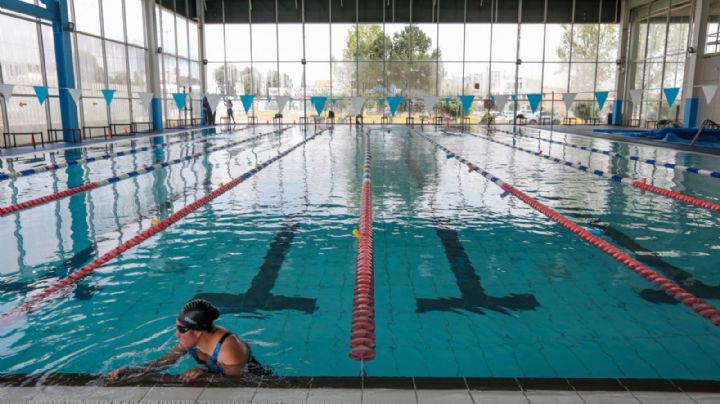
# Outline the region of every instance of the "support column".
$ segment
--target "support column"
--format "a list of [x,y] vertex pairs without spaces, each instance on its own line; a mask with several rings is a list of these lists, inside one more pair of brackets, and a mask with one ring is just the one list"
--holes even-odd
[[698,127],[698,112],[699,98],[696,94],[696,90],[695,86],[700,83],[702,76],[702,65],[705,49],[705,43],[710,0],[697,0],[692,18],[689,48],[684,70],[684,75],[682,93],[682,100],[680,105],[684,128]]
[[613,103],[613,110],[612,125],[623,125],[623,107],[625,103],[623,102],[625,94],[629,60],[628,53],[628,45],[630,34],[630,14],[627,5],[628,2],[625,2],[621,8],[621,18],[619,44],[616,63],[617,69],[615,92],[615,100]]
[[148,50],[148,54],[146,60],[146,67],[148,91],[153,92],[153,97],[151,105],[151,117],[153,126],[153,130],[158,131],[163,129],[162,111],[160,77],[157,29],[157,25],[154,0],[143,0],[144,16],[144,23],[146,27],[146,34]]

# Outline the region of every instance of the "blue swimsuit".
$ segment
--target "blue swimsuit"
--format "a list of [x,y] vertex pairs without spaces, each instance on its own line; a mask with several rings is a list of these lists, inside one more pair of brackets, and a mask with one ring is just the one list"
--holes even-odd
[[[205,365],[210,373],[224,375],[224,371],[218,363],[218,357],[224,341],[233,333],[227,331],[221,338],[217,344],[213,352],[209,363],[204,362],[199,358],[196,346],[191,347],[188,351],[193,358],[201,365]],[[245,344],[248,350],[247,372],[251,374],[268,376],[272,374],[272,372],[263,368],[263,367],[253,356],[249,347]]]
[[217,344],[213,352],[209,363],[202,361],[198,356],[197,350],[196,346],[192,346],[188,351],[195,360],[200,364],[207,366],[209,373],[224,375],[224,371],[221,366],[218,365],[218,357],[223,343],[227,337],[231,335],[231,332],[225,333]]

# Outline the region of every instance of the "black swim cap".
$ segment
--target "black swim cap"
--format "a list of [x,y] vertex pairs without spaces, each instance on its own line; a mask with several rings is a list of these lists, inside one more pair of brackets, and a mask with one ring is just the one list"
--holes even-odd
[[188,302],[182,309],[177,319],[181,324],[192,330],[198,330],[209,331],[213,329],[213,321],[219,317],[219,310],[214,305],[207,301],[202,299],[195,299]]

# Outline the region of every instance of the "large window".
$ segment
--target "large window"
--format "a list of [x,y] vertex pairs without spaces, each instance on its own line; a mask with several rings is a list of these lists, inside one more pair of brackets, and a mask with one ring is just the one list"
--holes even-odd
[[[663,95],[664,88],[681,88],[683,84],[684,66],[692,9],[691,2],[687,0],[659,0],[639,8],[631,10],[631,17],[628,72],[628,94],[624,97],[627,101],[626,107],[632,118],[644,121],[655,121],[665,119],[677,120],[679,116],[680,102],[676,101],[670,108]],[[634,89],[643,89],[642,98],[635,103],[630,96],[629,91]],[[598,80],[608,80],[598,70],[599,75]],[[600,65],[613,66],[609,63]]]

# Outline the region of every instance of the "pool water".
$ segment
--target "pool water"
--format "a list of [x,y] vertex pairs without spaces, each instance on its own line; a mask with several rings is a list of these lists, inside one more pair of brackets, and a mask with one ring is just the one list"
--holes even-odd
[[[338,127],[317,137],[164,231],[113,260],[61,296],[0,327],[0,373],[102,373],[121,366],[135,366],[157,358],[175,344],[174,321],[179,309],[192,297],[205,297],[218,305],[223,313],[218,322],[248,341],[258,359],[282,376],[357,376],[362,368],[370,376],[634,378],[720,379],[720,329],[691,310],[670,301],[650,283],[461,164],[406,128],[371,129],[377,358],[362,365],[348,358],[356,247],[364,141],[355,128]],[[44,288],[149,227],[151,219],[162,218],[305,139],[305,132],[296,128],[57,201],[0,218],[0,312],[7,312]],[[712,304],[720,305],[720,215],[629,187],[469,135],[426,133],[436,141],[583,225]],[[204,132],[166,137],[187,140],[164,148],[0,182],[0,207],[91,181],[95,181],[168,159],[274,130],[267,125],[250,130],[215,134]],[[672,171],[519,137],[516,144],[599,169],[616,172],[716,202],[720,201],[718,179]],[[720,167],[720,158],[554,133],[552,139],[716,170]],[[49,163],[51,155],[40,153],[11,162],[15,171]],[[99,155],[106,149],[99,146],[55,153],[53,160]],[[195,365],[188,357],[168,371],[177,374]],[[511,144],[510,135],[494,134],[495,139]],[[129,149],[129,141],[112,145],[115,150]]]

